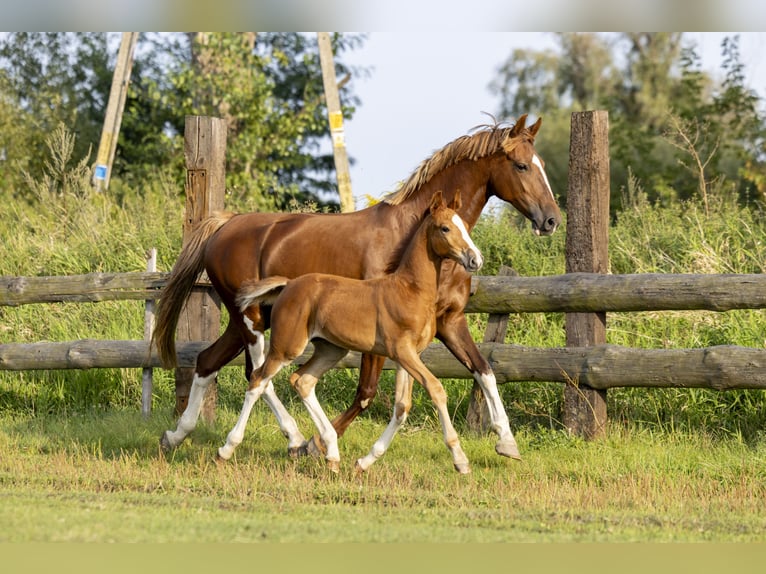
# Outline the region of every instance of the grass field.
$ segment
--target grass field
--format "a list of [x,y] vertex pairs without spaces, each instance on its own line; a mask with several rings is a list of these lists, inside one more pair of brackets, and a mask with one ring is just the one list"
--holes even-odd
[[[766,541],[766,443],[747,444],[736,437],[714,440],[704,434],[633,432],[613,427],[604,440],[585,442],[558,431],[520,429],[517,435],[524,458],[520,463],[495,456],[492,438],[462,433],[464,447],[473,467],[468,477],[454,472],[436,424],[407,425],[388,453],[362,477],[353,472],[353,460],[366,452],[384,425],[362,417],[341,440],[341,473],[330,474],[321,459],[288,460],[284,439],[265,405],[256,408],[245,440],[229,463],[219,466],[213,459],[237,413],[220,409],[217,424],[198,428],[189,441],[167,456],[159,454],[157,438],[173,420],[158,413],[147,420],[129,411],[46,417],[4,415],[0,421],[0,542],[440,542],[617,541]],[[307,437],[311,429],[306,416],[298,419]]]

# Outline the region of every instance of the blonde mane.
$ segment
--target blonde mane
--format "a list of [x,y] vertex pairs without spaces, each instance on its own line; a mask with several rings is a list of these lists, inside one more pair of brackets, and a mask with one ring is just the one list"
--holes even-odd
[[522,141],[534,142],[534,138],[527,128],[523,128],[516,137],[511,138],[511,133],[515,125],[500,124],[496,123],[492,125],[483,125],[473,128],[468,135],[461,136],[435,152],[428,158],[424,160],[402,185],[399,189],[387,195],[383,200],[390,205],[400,205],[414,194],[434,176],[449,167],[463,160],[477,160],[493,154],[501,148],[508,154]]

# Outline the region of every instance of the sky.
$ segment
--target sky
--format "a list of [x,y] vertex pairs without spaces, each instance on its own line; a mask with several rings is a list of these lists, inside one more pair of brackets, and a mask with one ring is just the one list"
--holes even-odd
[[[367,205],[366,195],[378,198],[394,189],[414,171],[420,162],[451,141],[467,133],[474,127],[491,121],[482,111],[495,115],[499,107],[499,97],[491,93],[488,86],[496,78],[499,67],[515,48],[542,49],[557,49],[556,40],[550,32],[456,32],[445,30],[422,33],[406,32],[374,32],[369,34],[364,46],[343,54],[343,61],[350,65],[364,65],[372,68],[368,77],[353,78],[352,90],[362,100],[353,117],[344,122],[347,153],[357,161],[351,168],[351,185],[358,209]],[[766,64],[762,56],[766,47],[766,33],[740,33],[740,54],[750,87],[766,98]],[[724,36],[732,33],[694,32],[688,38],[695,41],[705,69],[717,74],[721,68],[720,43]],[[545,138],[545,110],[528,110],[531,116],[542,115],[543,123],[537,139]],[[516,118],[497,118],[511,121]]]

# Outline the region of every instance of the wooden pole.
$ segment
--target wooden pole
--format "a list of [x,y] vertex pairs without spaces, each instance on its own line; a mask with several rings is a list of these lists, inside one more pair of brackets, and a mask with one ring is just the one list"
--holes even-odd
[[[142,414],[147,417],[151,413],[153,388],[153,369],[149,367],[142,368]],[[154,330],[155,320],[155,299],[148,299],[145,303],[144,338],[145,341],[150,341]],[[147,254],[147,272],[156,272],[157,248],[152,248]]]
[[96,165],[93,177],[93,184],[97,192],[108,189],[121,123],[131,73],[134,51],[138,36],[138,32],[123,32],[117,58],[98,150]]
[[[608,273],[608,234],[610,189],[609,183],[608,114],[605,110],[573,113],[571,120],[569,175],[567,204],[566,273],[582,272],[591,273]],[[565,426],[573,433],[586,438],[597,438],[604,434],[607,417],[606,406],[606,390],[596,390],[573,379],[565,383],[562,419]],[[606,312],[591,313],[567,313],[565,319],[567,347],[586,347],[604,344],[606,340]]]
[[332,47],[329,33],[317,31],[320,61],[322,71],[324,90],[327,104],[329,123],[333,145],[333,149],[341,211],[346,212],[354,211],[355,207],[352,191],[348,158],[345,143],[343,120],[335,71]]
[[[224,207],[226,138],[227,130],[226,123],[223,119],[200,116],[187,116],[185,124],[184,149],[187,173],[185,189],[186,193],[186,208],[183,226],[183,244],[187,243],[196,224]],[[214,341],[220,336],[220,299],[213,289],[194,289],[190,295],[179,320],[177,336],[177,341]],[[175,373],[176,379],[176,410],[179,415],[187,406],[194,368],[178,368]],[[209,386],[202,408],[202,418],[210,423],[214,418],[217,393],[217,381]]]

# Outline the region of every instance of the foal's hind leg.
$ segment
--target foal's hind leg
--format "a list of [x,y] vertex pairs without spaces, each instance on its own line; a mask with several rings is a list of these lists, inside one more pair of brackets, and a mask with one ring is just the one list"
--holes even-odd
[[366,470],[377,460],[384,454],[389,447],[395,435],[404,423],[411,408],[412,382],[409,373],[399,366],[396,374],[395,401],[392,418],[389,424],[381,436],[374,444],[369,453],[356,461],[356,468],[358,472],[362,472]]
[[[288,454],[292,459],[298,456],[306,441],[298,428],[296,421],[289,413],[276,394],[272,380],[270,380],[263,391],[263,398],[277,419],[281,432],[288,440]],[[249,380],[253,370],[259,368],[264,362],[265,339],[263,332],[254,328],[252,321],[246,323],[248,331],[246,374]]]
[[229,460],[237,446],[242,442],[249,417],[254,405],[270,384],[271,380],[282,367],[290,362],[285,359],[268,357],[263,365],[252,373],[250,384],[248,388],[240,415],[234,427],[227,436],[226,443],[218,449],[218,460]]
[[222,336],[202,352],[198,356],[187,406],[178,421],[177,427],[175,431],[166,430],[160,440],[160,445],[163,451],[168,451],[176,447],[193,431],[197,424],[205,392],[211,381],[215,379],[220,368],[235,358],[242,350],[242,341],[237,328],[230,322]]
[[[332,420],[332,424],[337,433],[338,437],[342,436],[347,428],[356,417],[368,408],[377,391],[379,380],[385,361],[385,357],[367,354],[362,354],[359,375],[359,381],[355,396],[352,403],[347,410]],[[321,456],[324,452],[324,446],[316,435],[306,443],[303,451],[307,454],[314,456]]]
[[314,352],[310,359],[294,373],[290,376],[290,382],[301,398],[319,432],[319,436],[323,442],[326,448],[325,458],[331,471],[338,472],[340,459],[338,445],[338,436],[332,424],[316,398],[315,387],[318,380],[324,373],[335,365],[347,352],[346,350],[323,340],[315,340],[314,345]]

